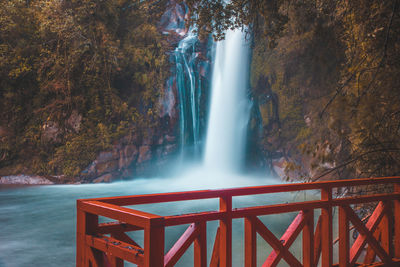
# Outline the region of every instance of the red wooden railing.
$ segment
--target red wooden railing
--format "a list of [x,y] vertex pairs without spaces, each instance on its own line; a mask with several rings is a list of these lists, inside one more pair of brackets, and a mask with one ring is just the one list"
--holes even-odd
[[[232,219],[243,218],[245,227],[244,249],[245,253],[244,266],[249,267],[256,266],[257,253],[256,246],[256,237],[258,233],[273,249],[270,255],[258,255],[267,259],[262,266],[276,266],[282,259],[292,266],[317,266],[321,257],[321,266],[375,266],[400,266],[400,177],[329,181],[324,182],[287,184],[216,190],[211,190],[89,199],[77,201],[77,266],[123,266],[125,260],[144,267],[174,266],[190,245],[194,242],[194,266],[199,267],[207,266],[206,234],[208,221],[218,220],[219,224],[209,266],[232,266]],[[140,204],[206,199],[219,198],[219,210],[206,212],[167,216],[161,216],[125,207]],[[302,191],[305,190],[321,190],[321,200],[248,207],[232,209],[232,198],[240,196],[273,193]],[[282,237],[278,239],[257,216],[286,213],[299,212]],[[390,193],[370,194],[353,197],[334,197],[333,192],[339,188],[365,186],[380,184],[390,187]],[[190,224],[188,228],[167,253],[164,252],[165,227]],[[333,264],[333,208],[339,208],[338,223],[339,233],[338,244],[339,252],[338,263]],[[378,203],[368,220],[361,220],[350,205],[370,203]],[[302,231],[302,258],[298,259],[288,250]],[[144,230],[144,247],[139,246],[126,232]],[[354,242],[350,242],[349,233],[355,228],[359,234]],[[99,215],[115,220],[108,223],[99,223]],[[314,227],[314,215],[316,210],[322,211]],[[360,256],[365,248],[367,252]]]

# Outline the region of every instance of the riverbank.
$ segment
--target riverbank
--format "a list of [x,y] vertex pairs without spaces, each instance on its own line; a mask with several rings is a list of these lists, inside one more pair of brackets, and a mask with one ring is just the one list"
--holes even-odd
[[8,186],[13,186],[36,185],[46,185],[67,184],[80,184],[82,183],[76,180],[78,179],[73,178],[69,178],[65,176],[41,176],[35,175],[19,174],[17,175],[10,175],[0,176],[0,185],[1,187]]

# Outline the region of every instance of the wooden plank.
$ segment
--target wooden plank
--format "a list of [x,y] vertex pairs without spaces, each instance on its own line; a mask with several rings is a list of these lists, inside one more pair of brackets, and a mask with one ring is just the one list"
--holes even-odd
[[[332,206],[325,206],[321,211],[322,222],[321,223],[321,229],[322,233],[321,238],[321,267],[328,267],[332,266],[333,262],[333,246],[332,223]],[[325,201],[332,202],[332,188],[326,188],[321,191],[321,199]]]
[[110,236],[124,242],[134,245],[136,247],[142,248],[141,247],[138,243],[137,243],[125,233],[123,232],[115,232]]
[[319,216],[316,227],[314,237],[314,266],[318,266],[318,264],[321,252],[321,238],[322,218],[323,217]]
[[[343,206],[343,207],[346,211],[347,215],[349,219],[362,236],[364,236],[366,240],[369,244],[375,250],[376,254],[380,257],[382,261],[386,263],[390,263],[391,262],[391,258],[389,256],[378,242],[372,235],[371,230],[366,227],[357,216],[352,209],[348,206]],[[356,260],[355,255],[356,254],[351,254],[351,264],[354,264]],[[370,219],[370,221],[373,216],[375,215],[373,214]],[[384,212],[380,212],[381,214]]]
[[[293,243],[303,228],[307,219],[309,219],[304,216],[304,211],[300,211],[299,213],[292,222],[287,229],[280,239],[280,241],[287,252],[289,248]],[[268,257],[265,262],[264,265],[273,267],[277,266],[285,251],[277,250],[273,250]]]
[[189,247],[193,242],[199,233],[200,230],[198,226],[197,227],[195,223],[192,223],[186,230],[164,257],[164,266],[167,267],[174,266]]
[[101,234],[110,234],[114,232],[128,232],[132,231],[143,230],[143,227],[135,226],[124,222],[114,221],[115,222],[100,223],[98,227],[97,232]]
[[218,198],[222,194],[224,190],[200,190],[196,191],[188,191],[167,193],[153,194],[137,195],[125,196],[109,197],[90,199],[86,200],[93,200],[116,205],[121,206],[126,206],[144,204],[160,203],[180,201],[205,199],[212,198]]
[[200,222],[196,224],[199,229],[199,232],[194,241],[194,267],[206,267],[207,265],[207,231],[206,222]]
[[140,195],[131,196],[109,197],[92,199],[90,200],[100,201],[116,205],[124,206],[142,204],[157,203],[178,201],[211,198],[217,198],[223,195],[228,196],[239,196],[261,194],[285,192],[293,192],[303,190],[318,190],[324,188],[346,187],[373,184],[377,184],[400,183],[400,177],[384,177],[380,178],[348,179],[333,181],[327,181],[308,183],[296,183],[276,185],[262,186],[214,190],[205,190],[169,193]]
[[251,217],[245,217],[244,220],[245,234],[244,232],[245,237],[244,244],[245,253],[244,266],[247,267],[256,267],[257,261],[257,251],[256,240],[257,242],[256,236],[256,232],[253,221],[254,219]]
[[78,202],[78,208],[79,208],[90,213],[95,214],[106,217],[116,220],[123,221],[129,224],[141,227],[145,227],[149,224],[149,220],[153,218],[160,218],[160,216],[128,208],[116,206],[111,204],[94,201],[82,201]]
[[219,265],[219,257],[220,239],[220,228],[218,227],[215,238],[212,254],[210,263],[210,267],[218,267]]
[[216,211],[210,211],[206,212],[192,213],[180,215],[166,216],[164,218],[165,226],[172,226],[185,224],[189,224],[195,222],[206,221],[219,220],[226,217],[226,212]]
[[314,200],[316,201],[310,201],[290,203],[281,204],[277,204],[265,206],[261,206],[241,208],[236,209],[232,211],[232,218],[240,218],[252,216],[257,216],[277,214],[284,213],[293,212],[310,209],[317,209],[325,207],[329,205],[329,201]]
[[[288,251],[269,229],[257,218],[255,217],[253,221],[256,229],[257,233],[259,233],[262,238],[271,245],[274,250],[281,251],[282,254],[285,261],[291,266],[297,267],[301,267],[302,265],[293,255],[290,251]],[[267,267],[268,265],[269,264],[265,263],[264,262],[263,267]]]
[[347,214],[345,209],[341,207],[339,207],[339,266],[341,267],[345,267],[349,266],[350,256],[349,249],[350,249],[349,228],[349,221],[347,217]]
[[314,259],[313,255],[314,251],[314,210],[305,210],[304,213],[306,218],[304,227],[303,228],[302,244],[303,256],[303,266],[306,267],[313,267],[314,265]]
[[[310,209],[329,209],[329,206],[337,206],[353,204],[357,204],[373,202],[378,201],[388,201],[393,200],[400,197],[400,194],[375,194],[377,195],[351,197],[338,199],[328,200],[320,200],[299,202],[291,203],[279,204],[264,206],[249,207],[236,209],[231,212],[233,218],[240,218],[252,216],[256,216],[276,214],[292,212]],[[204,215],[200,215],[197,218],[194,214],[193,219],[199,218]],[[224,214],[220,214],[216,216],[221,216]]]
[[144,260],[144,251],[140,248],[124,242],[118,240],[110,237],[98,237],[90,235],[86,235],[86,241],[89,246],[96,249],[112,255],[138,265],[142,265]]
[[231,215],[232,205],[232,197],[228,196],[226,197],[224,196],[220,198],[220,211],[224,213],[225,217],[220,220],[220,235],[219,266],[221,267],[232,267],[232,219]]

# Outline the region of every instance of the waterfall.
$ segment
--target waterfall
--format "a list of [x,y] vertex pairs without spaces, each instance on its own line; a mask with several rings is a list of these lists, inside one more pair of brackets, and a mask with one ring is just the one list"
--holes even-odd
[[199,136],[200,136],[199,113],[201,92],[200,79],[197,71],[196,70],[196,62],[198,55],[195,50],[196,45],[198,41],[197,36],[190,30],[189,34],[179,42],[178,46],[175,50],[176,70],[176,80],[180,101],[180,130],[181,146],[182,150],[186,146],[193,146],[193,150],[195,155],[197,154],[200,141]]
[[245,33],[238,29],[226,31],[225,40],[217,42],[213,69],[211,102],[208,125],[204,159],[204,165],[206,169],[228,172],[234,172],[239,170],[243,161],[245,146],[246,133],[250,109],[250,105],[246,93],[248,85],[248,76],[249,46],[245,39]]

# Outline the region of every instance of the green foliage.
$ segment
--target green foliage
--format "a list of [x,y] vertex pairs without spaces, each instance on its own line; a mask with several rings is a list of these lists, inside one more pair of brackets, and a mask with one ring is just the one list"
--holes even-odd
[[262,33],[267,36],[271,47],[273,46],[276,36],[279,35],[287,21],[287,15],[281,10],[286,6],[290,4],[290,1],[284,0],[264,1],[266,0],[233,0],[229,1],[219,0],[187,0],[185,2],[191,11],[190,23],[196,24],[201,37],[212,33],[215,39],[220,39],[224,38],[224,31],[228,29],[236,28],[244,26],[249,26],[259,33],[261,24],[263,29]]
[[[49,163],[50,170],[56,173],[62,173],[68,176],[74,177],[79,175],[83,168],[85,168],[96,156],[99,151],[104,148],[107,148],[106,141],[104,141],[101,143],[98,142],[100,138],[94,134],[90,134],[84,135],[78,135],[73,138],[64,145],[56,149],[53,160],[52,159]],[[103,138],[104,133],[98,134]]]
[[[268,21],[263,20],[255,33],[251,83],[255,96],[261,104],[261,113],[263,118],[265,138],[270,144],[270,150],[282,150],[286,155],[296,159],[309,159],[307,164],[316,172],[315,179],[327,176],[379,176],[398,175],[400,171],[400,94],[399,35],[400,19],[397,15],[400,7],[398,0],[381,2],[366,0],[356,1],[300,1],[292,2],[288,5],[281,5],[277,14],[286,14],[287,20],[279,32],[273,33],[274,46],[271,46],[271,40],[263,31],[269,28]],[[271,120],[272,105],[279,106],[279,121]],[[279,100],[277,105],[265,98],[275,94]],[[264,17],[262,9],[252,19]],[[269,1],[279,5],[281,1]]]
[[[0,108],[0,126],[7,134],[1,135],[1,156],[5,155],[0,164],[0,168],[25,163],[28,171],[44,174],[64,174],[72,176],[78,175],[87,164],[95,158],[98,151],[110,148],[115,141],[145,125],[154,126],[158,112],[156,102],[168,71],[168,61],[165,55],[167,46],[156,26],[164,6],[162,2],[157,6],[147,2],[118,0],[106,1],[85,0],[81,1],[61,1],[49,0],[27,1],[1,1],[0,20],[0,97],[2,101]],[[73,112],[80,115],[79,121],[71,122]]]

